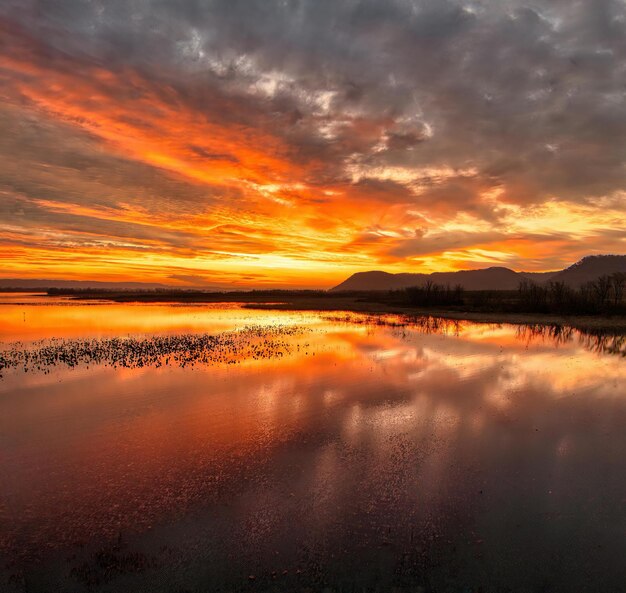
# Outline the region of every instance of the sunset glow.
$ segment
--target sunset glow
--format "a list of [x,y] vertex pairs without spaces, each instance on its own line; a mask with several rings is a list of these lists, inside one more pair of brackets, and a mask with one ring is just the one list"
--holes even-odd
[[498,265],[533,271],[560,269],[591,253],[626,253],[624,45],[616,29],[626,16],[625,4],[614,4],[604,19],[587,20],[586,2],[533,8],[514,2],[440,2],[337,5],[331,2],[279,6],[210,2],[203,11],[185,0],[175,12],[158,3],[135,13],[131,3],[56,4],[55,8],[9,0],[0,6],[0,252],[2,277],[136,281],[218,288],[296,287],[329,288],[356,271],[431,272]]

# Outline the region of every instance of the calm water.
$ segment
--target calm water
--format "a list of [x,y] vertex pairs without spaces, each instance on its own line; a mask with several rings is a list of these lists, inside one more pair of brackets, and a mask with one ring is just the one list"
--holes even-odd
[[[625,591],[626,578],[626,369],[623,340],[531,328],[422,319],[410,324],[389,316],[383,324],[361,315],[259,311],[223,306],[81,304],[27,295],[0,295],[0,356],[21,363],[4,367],[0,385],[0,591],[364,591]],[[142,353],[121,364],[110,351],[130,346]],[[193,344],[193,356],[181,359],[180,345]],[[84,358],[73,367],[65,363],[78,352]],[[217,336],[198,342],[188,336]],[[61,350],[66,358],[51,360]]]

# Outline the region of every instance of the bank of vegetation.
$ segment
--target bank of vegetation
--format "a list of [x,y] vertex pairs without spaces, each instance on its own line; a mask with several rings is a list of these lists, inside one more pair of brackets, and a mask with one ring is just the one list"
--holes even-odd
[[499,323],[569,324],[579,329],[601,329],[607,331],[626,333],[626,273],[616,273],[600,277],[577,288],[555,281],[542,284],[523,279],[516,290],[465,290],[460,285],[450,286],[429,282],[421,286],[392,291],[350,291],[332,292],[313,290],[270,290],[215,292],[196,290],[125,290],[49,289],[48,295],[82,300],[99,300],[121,302],[236,303],[248,308],[289,310],[344,311],[367,313],[394,313],[437,316],[447,318]]
[[562,282],[550,281],[544,284],[539,284],[529,280],[522,280],[517,291],[466,291],[459,285],[452,287],[429,282],[422,286],[408,288],[393,295],[399,300],[403,301],[408,305],[421,308],[442,307],[475,311],[558,314],[563,315],[619,315],[626,314],[626,304],[624,300],[626,292],[626,273],[615,273],[610,275],[604,275],[575,289]]

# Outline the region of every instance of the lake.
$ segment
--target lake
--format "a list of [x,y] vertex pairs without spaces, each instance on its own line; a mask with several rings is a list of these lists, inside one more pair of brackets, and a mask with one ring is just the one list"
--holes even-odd
[[233,304],[201,305],[84,303],[29,294],[3,294],[0,303],[0,591],[144,591],[155,592],[228,591],[382,591],[527,592],[624,591],[626,539],[626,344],[622,336],[587,335],[572,329],[341,313],[252,310]]

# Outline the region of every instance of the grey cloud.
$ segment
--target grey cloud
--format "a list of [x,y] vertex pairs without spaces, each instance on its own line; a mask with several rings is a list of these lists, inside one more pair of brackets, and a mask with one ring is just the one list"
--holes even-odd
[[[342,164],[355,154],[375,165],[474,167],[504,190],[502,199],[518,203],[540,202],[552,197],[581,202],[595,196],[609,195],[626,187],[626,102],[623,95],[626,76],[626,4],[617,0],[544,1],[503,0],[281,1],[248,2],[243,0],[164,0],[85,2],[74,0],[38,1],[25,6],[20,1],[7,2],[0,11],[54,47],[112,67],[129,63],[149,76],[169,81],[183,99],[201,104],[210,94],[201,89],[214,89],[249,100],[251,122],[257,112],[264,113],[263,123],[290,142],[293,160],[322,160],[326,168],[315,173],[329,181],[346,180]],[[481,187],[428,194],[460,210],[477,208]],[[359,129],[358,118],[380,122],[380,135]],[[328,122],[344,122],[329,134],[320,132]],[[410,119],[416,127],[405,131],[402,124]],[[386,138],[386,151],[376,148]]]

